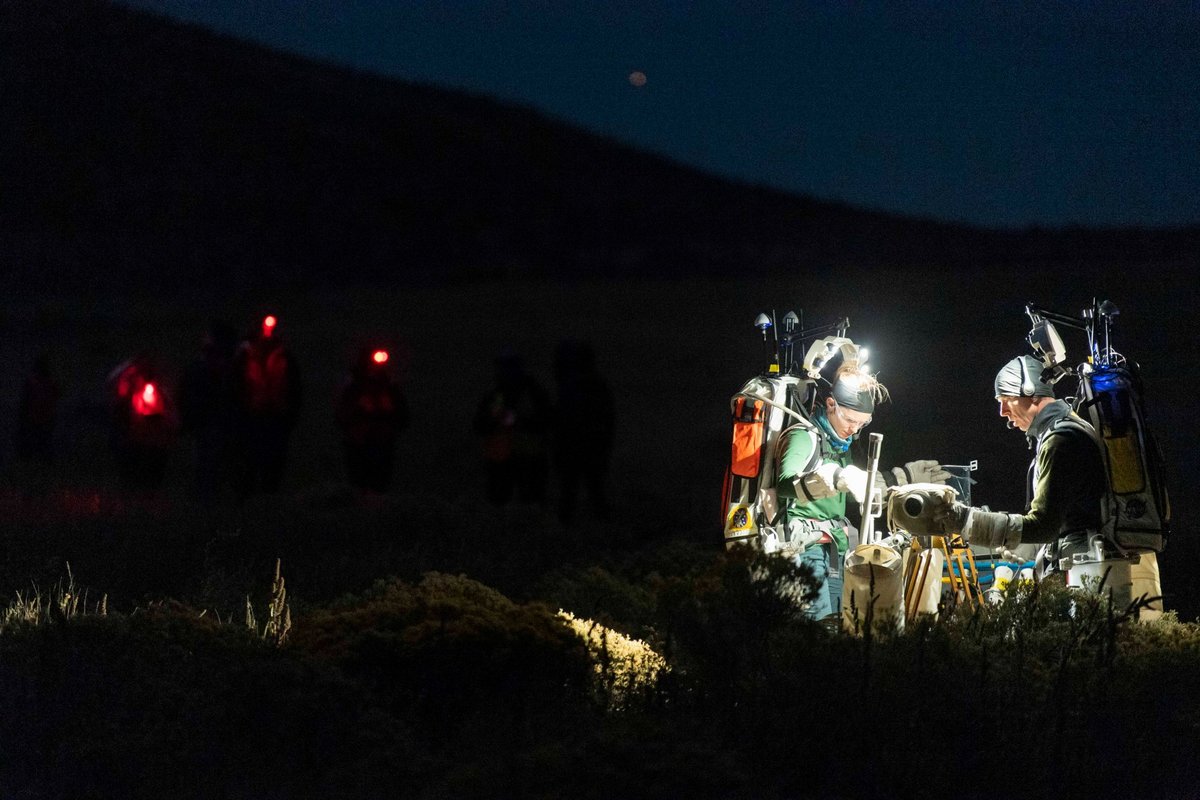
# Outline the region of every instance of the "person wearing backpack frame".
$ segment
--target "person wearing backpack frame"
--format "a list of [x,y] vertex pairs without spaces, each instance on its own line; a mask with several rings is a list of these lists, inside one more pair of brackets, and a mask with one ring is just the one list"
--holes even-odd
[[1012,550],[1022,543],[1042,544],[1038,557],[1038,577],[1058,572],[1060,560],[1087,551],[1090,538],[1101,530],[1101,502],[1108,485],[1096,431],[1064,401],[1055,399],[1052,386],[1041,378],[1043,365],[1033,356],[1021,356],[1008,361],[995,376],[994,387],[1000,415],[1008,420],[1008,426],[1023,431],[1034,454],[1028,471],[1026,512],[1022,514],[990,511],[956,502],[946,508],[941,519],[947,533],[960,533],[973,545]]
[[[818,583],[818,596],[805,610],[807,615],[818,620],[839,613],[842,593],[841,564],[857,533],[846,517],[847,494],[852,495],[862,508],[867,496],[867,472],[851,463],[850,445],[871,421],[876,404],[890,400],[887,390],[874,376],[860,370],[855,363],[842,363],[818,393],[811,423],[794,425],[781,435],[776,486],[778,496],[786,501],[787,541],[781,544],[781,553],[792,555],[797,564],[810,566]],[[935,460],[918,460],[876,474],[878,488],[906,483],[944,483],[951,475]]]

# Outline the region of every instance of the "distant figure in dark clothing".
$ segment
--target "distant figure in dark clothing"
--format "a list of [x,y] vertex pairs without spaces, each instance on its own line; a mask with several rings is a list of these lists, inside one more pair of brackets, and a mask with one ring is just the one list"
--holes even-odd
[[116,367],[107,378],[111,424],[110,441],[118,465],[121,488],[125,491],[136,494],[153,494],[161,488],[178,427],[177,412],[156,368],[147,354],[140,353]]
[[232,448],[235,432],[234,379],[233,371],[238,342],[234,328],[221,322],[214,322],[208,329],[203,340],[201,355],[185,371],[180,393],[180,411],[183,431],[194,436],[196,445],[195,482],[196,496],[203,501],[211,501],[216,497],[223,483],[231,481],[233,469]]
[[493,505],[500,506],[509,502],[515,495],[521,502],[540,503],[545,501],[549,462],[547,438],[549,432],[550,412],[548,397],[536,380],[525,371],[521,359],[514,354],[505,354],[496,360],[495,384],[480,401],[473,423],[474,431],[481,441],[487,478],[487,497]]
[[615,429],[615,415],[613,399],[608,385],[596,367],[594,351],[590,343],[579,341],[562,341],[557,348],[554,369],[557,386],[557,402],[554,420],[554,457],[560,485],[559,517],[566,524],[574,520],[581,487],[586,490],[595,517],[602,520],[609,517],[607,482]]
[[236,424],[237,488],[239,498],[243,499],[257,492],[273,493],[279,491],[286,464],[289,441],[301,408],[301,380],[295,360],[276,332],[276,317],[267,316],[259,329],[240,345],[234,358],[233,379]]
[[32,371],[23,382],[20,396],[16,437],[16,451],[19,459],[47,464],[52,463],[54,456],[53,439],[61,390],[52,373],[49,357],[43,353],[35,360]]
[[364,349],[359,355],[339,397],[336,418],[342,432],[349,481],[354,488],[382,494],[389,486],[393,475],[397,438],[408,424],[408,406],[400,387],[388,370],[389,354],[383,350]]

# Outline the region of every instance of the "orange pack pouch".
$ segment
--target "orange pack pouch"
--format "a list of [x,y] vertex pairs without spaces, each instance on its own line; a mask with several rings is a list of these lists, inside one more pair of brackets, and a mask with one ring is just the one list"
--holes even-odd
[[761,466],[761,456],[764,433],[765,415],[765,404],[760,400],[749,401],[747,397],[738,397],[735,402],[733,424],[731,471],[736,477],[753,478],[758,476]]

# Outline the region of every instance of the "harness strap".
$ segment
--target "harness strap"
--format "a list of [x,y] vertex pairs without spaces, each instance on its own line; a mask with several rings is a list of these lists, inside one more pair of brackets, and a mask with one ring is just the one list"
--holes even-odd
[[807,518],[797,518],[789,521],[789,523],[795,522],[801,527],[810,530],[827,532],[848,527],[849,521],[844,518],[840,518],[829,520],[815,520]]

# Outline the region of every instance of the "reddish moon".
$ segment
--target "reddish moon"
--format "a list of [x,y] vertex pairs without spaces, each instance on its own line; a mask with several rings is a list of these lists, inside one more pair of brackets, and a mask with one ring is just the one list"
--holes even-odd
[[645,85],[647,81],[647,78],[644,72],[640,71],[634,71],[629,74],[628,79],[630,84],[635,87],[641,87]]

